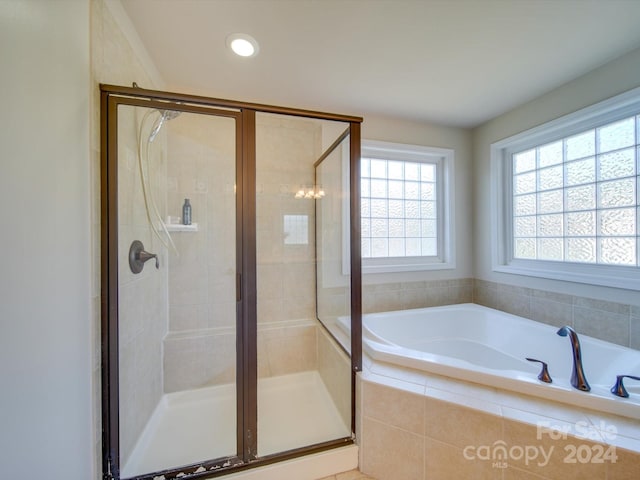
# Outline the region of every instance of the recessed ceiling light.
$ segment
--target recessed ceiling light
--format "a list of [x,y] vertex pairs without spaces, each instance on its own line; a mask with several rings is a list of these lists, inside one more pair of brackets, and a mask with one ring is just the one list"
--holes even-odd
[[259,51],[259,46],[256,40],[248,34],[236,33],[228,36],[226,42],[227,46],[236,54],[243,57],[252,57],[257,55]]

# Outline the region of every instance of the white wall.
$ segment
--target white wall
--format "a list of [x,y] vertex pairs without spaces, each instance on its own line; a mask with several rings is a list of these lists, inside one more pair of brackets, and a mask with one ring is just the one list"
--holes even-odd
[[452,270],[441,270],[418,272],[409,272],[365,275],[363,279],[364,283],[408,282],[425,280],[469,278],[473,275],[472,249],[471,184],[472,158],[471,153],[471,130],[410,121],[389,117],[366,115],[362,125],[362,139],[374,140],[453,149],[455,153],[455,196],[454,201],[456,248],[456,268]]
[[0,288],[0,466],[3,478],[36,478],[82,480],[91,479],[93,464],[91,409],[90,253],[89,174],[89,0],[2,0],[0,4],[0,94],[3,102],[0,120]]
[[636,87],[640,86],[640,48],[530,102],[500,116],[473,130],[473,177],[474,181],[473,214],[474,224],[473,239],[475,277],[479,279],[564,293],[626,303],[638,304],[638,293],[627,290],[600,287],[492,272],[491,268],[490,183],[490,144],[497,141]]

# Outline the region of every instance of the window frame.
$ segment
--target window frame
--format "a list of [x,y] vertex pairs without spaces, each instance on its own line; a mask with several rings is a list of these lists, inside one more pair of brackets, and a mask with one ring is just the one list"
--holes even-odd
[[[494,143],[490,147],[491,198],[492,250],[492,270],[497,272],[633,290],[640,290],[640,266],[611,265],[558,261],[523,259],[514,258],[513,241],[513,193],[512,154],[569,137],[576,134],[630,117],[640,115],[640,87],[639,87]],[[640,184],[636,174],[636,258],[640,259],[640,239],[637,232],[640,227]],[[636,168],[640,170],[640,159],[636,152]]]
[[454,165],[455,157],[453,149],[387,142],[363,139],[361,145],[361,158],[375,158],[393,161],[403,161],[419,163],[433,163],[437,165],[436,172],[437,245],[438,251],[438,256],[380,257],[362,257],[362,270],[363,274],[455,269],[455,251],[454,206]]

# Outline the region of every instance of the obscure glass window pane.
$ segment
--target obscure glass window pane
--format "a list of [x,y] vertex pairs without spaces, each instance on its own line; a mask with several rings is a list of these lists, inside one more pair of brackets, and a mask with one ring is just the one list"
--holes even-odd
[[538,237],[557,237],[563,235],[563,214],[554,214],[552,215],[540,215],[538,218],[538,226],[537,233]]
[[527,259],[536,259],[536,248],[535,239],[531,238],[515,238],[514,251],[515,249],[514,255],[516,258]]
[[599,185],[598,199],[599,207],[605,208],[610,207],[617,207],[633,205],[636,203],[635,188],[636,178],[623,180],[607,182]]
[[640,210],[640,195],[637,190],[640,179],[640,116],[633,116],[513,154],[512,159],[512,229],[514,258],[620,265],[638,265],[637,250]]
[[575,262],[596,263],[596,243],[595,238],[590,238],[569,238],[567,241],[567,261]]
[[556,142],[539,147],[539,166],[540,168],[553,165],[558,164],[563,162],[562,147],[562,141],[558,141]]
[[563,186],[563,170],[562,166],[556,166],[543,169],[538,171],[538,190],[545,190],[559,188]]
[[389,219],[389,237],[405,237],[405,221],[402,219]]
[[594,130],[589,130],[589,131],[570,137],[565,140],[566,148],[566,160],[572,160],[594,155],[595,151],[595,145]]
[[562,239],[557,238],[543,239],[538,239],[538,258],[542,260],[553,260],[557,261],[563,259],[563,243]]
[[573,212],[565,214],[566,230],[566,235],[570,237],[585,236],[594,236],[596,232],[595,211],[584,211],[580,212]]
[[547,213],[563,212],[563,192],[560,188],[559,190],[555,190],[544,192],[538,193],[538,213],[542,214]]
[[422,242],[422,256],[433,256],[437,255],[437,242],[435,238],[423,238],[421,244]]
[[515,176],[515,193],[518,194],[530,193],[536,190],[536,172],[530,172],[528,173],[520,174]]
[[404,167],[403,169],[404,164],[402,162],[390,161],[388,163],[388,176],[389,180],[394,179],[402,180],[404,177]]
[[371,257],[388,257],[388,238],[371,238]]
[[404,238],[389,238],[389,256],[396,257],[405,256],[405,247],[404,242],[405,244]]
[[565,181],[565,185],[569,186],[595,182],[595,157],[591,157],[587,159],[569,162],[565,166],[565,173],[566,177]]
[[364,258],[379,257],[437,256],[438,240],[438,231],[437,210],[438,206],[437,189],[437,164],[407,161],[363,158],[361,173],[361,212],[362,254]]
[[598,129],[598,152],[605,152],[634,145],[635,141],[635,118],[631,117],[605,126]]
[[388,181],[388,194],[389,198],[398,199],[404,199],[404,190],[403,192],[404,183],[401,181]]
[[598,156],[598,165],[599,169],[598,178],[600,181],[631,176],[635,174],[635,148],[631,148],[622,150]]
[[383,160],[371,159],[371,178],[387,178],[387,162]]
[[587,185],[579,187],[569,188],[565,190],[566,197],[565,200],[565,206],[566,210],[570,211],[594,209],[595,207],[595,185]]
[[517,237],[530,237],[535,236],[536,232],[536,216],[527,216],[523,217],[515,217],[514,236]]
[[411,220],[407,219],[405,225],[405,237],[420,237],[421,227],[420,220]]
[[535,148],[526,152],[519,153],[514,155],[514,172],[519,173],[534,170],[536,166],[536,155]]
[[421,167],[421,181],[424,182],[434,182],[435,180],[436,169],[435,165],[429,164],[422,164]]
[[618,209],[604,210],[599,213],[599,223],[598,234],[602,236],[612,236],[635,235],[636,231],[635,220],[636,212],[634,208],[627,208],[625,209]]
[[403,200],[389,200],[389,218],[404,218],[404,208],[405,208]]
[[387,180],[382,180],[372,179],[371,182],[371,197],[376,198],[387,198]]
[[420,178],[419,168],[419,164],[406,162],[408,163],[405,163],[405,180],[419,180]]
[[526,195],[518,196],[514,198],[514,210],[516,216],[531,215],[536,213],[536,194]]
[[600,239],[601,262],[607,264],[630,265],[636,265],[636,238],[612,237],[605,237]]
[[420,197],[420,183],[416,182],[407,182],[409,181],[405,182],[405,198],[408,199],[419,199]]

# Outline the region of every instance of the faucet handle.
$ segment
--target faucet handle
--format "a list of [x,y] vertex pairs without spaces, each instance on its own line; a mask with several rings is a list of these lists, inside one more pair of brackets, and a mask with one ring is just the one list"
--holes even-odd
[[640,377],[631,375],[618,375],[615,385],[609,390],[615,395],[625,398],[629,397],[629,394],[624,386],[623,381],[625,377],[640,381]]
[[532,362],[540,363],[542,365],[542,369],[540,373],[537,378],[543,382],[548,383],[552,383],[552,379],[548,371],[548,366],[546,362],[536,359],[527,357],[526,360]]

